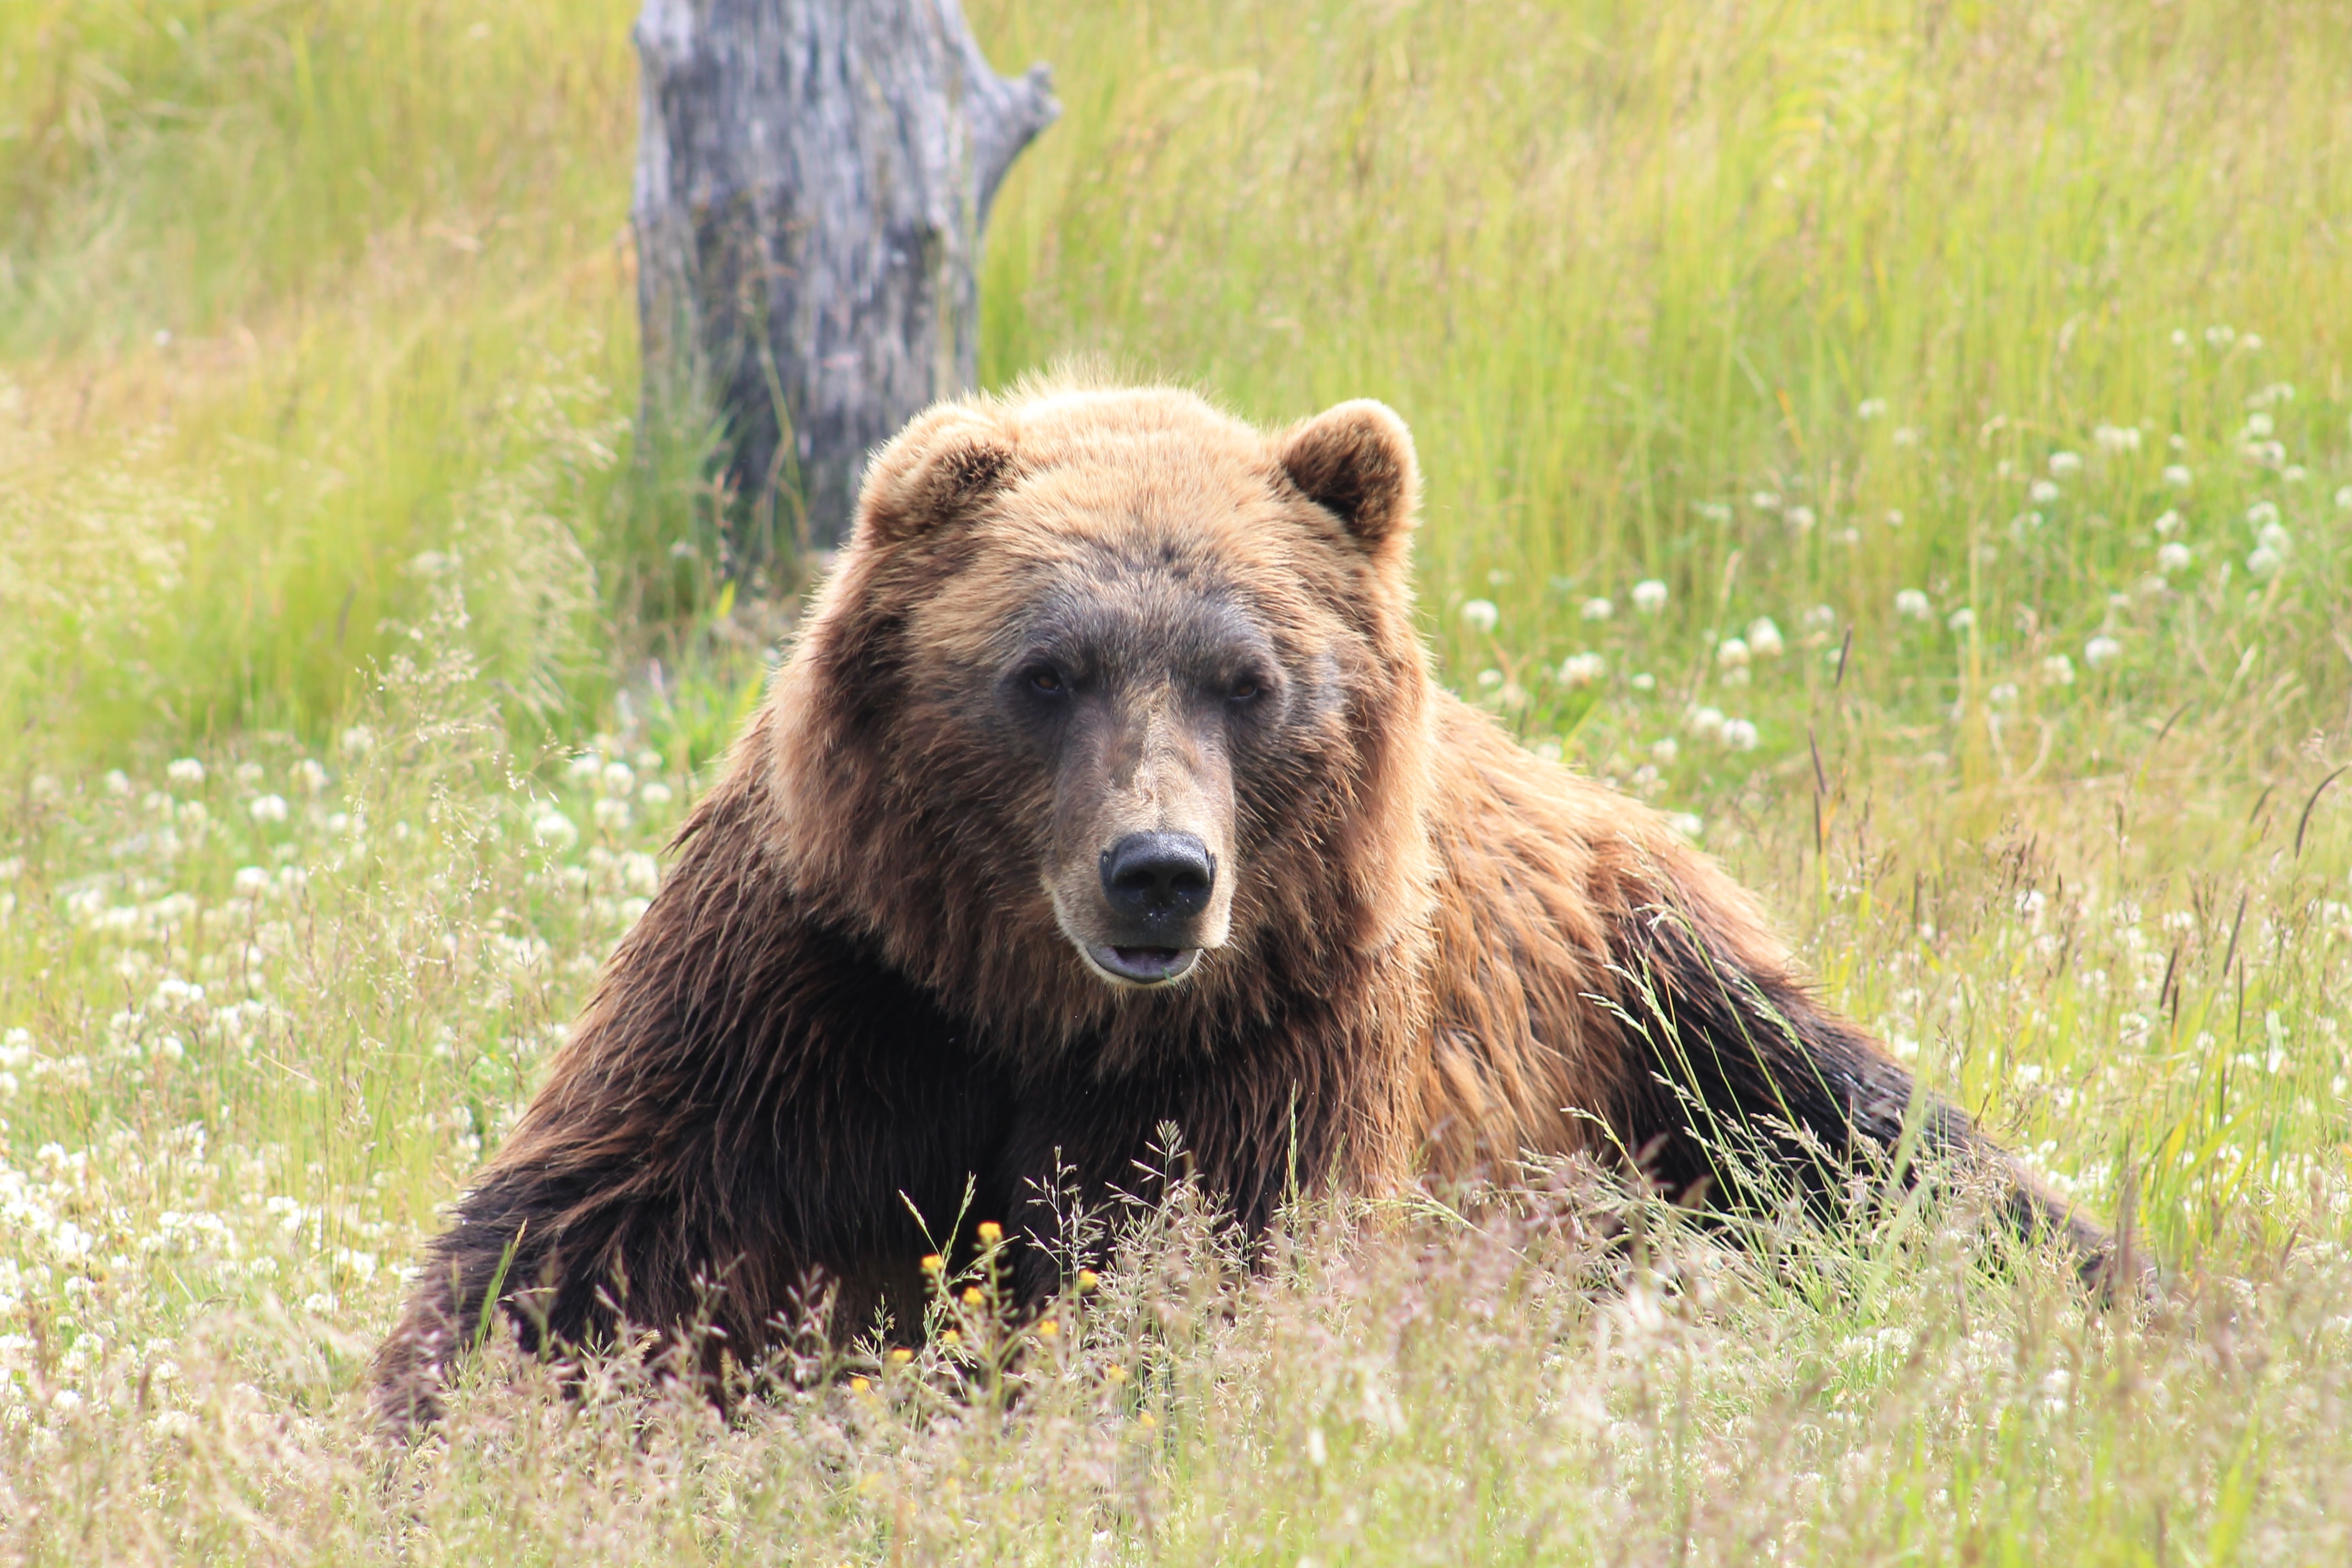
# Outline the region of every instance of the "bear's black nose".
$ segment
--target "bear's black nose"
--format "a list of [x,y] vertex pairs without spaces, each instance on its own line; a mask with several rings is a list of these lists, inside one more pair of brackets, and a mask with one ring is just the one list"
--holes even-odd
[[1200,837],[1184,833],[1147,832],[1128,835],[1101,857],[1101,873],[1107,899],[1112,909],[1126,918],[1152,923],[1195,917],[1207,906],[1214,881],[1214,863]]

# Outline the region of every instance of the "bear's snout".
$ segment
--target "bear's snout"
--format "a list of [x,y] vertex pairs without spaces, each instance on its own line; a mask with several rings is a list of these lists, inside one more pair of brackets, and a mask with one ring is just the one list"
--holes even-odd
[[1149,931],[1191,922],[1207,907],[1214,885],[1215,863],[1201,838],[1191,833],[1150,832],[1129,834],[1100,858],[1106,900],[1120,917]]

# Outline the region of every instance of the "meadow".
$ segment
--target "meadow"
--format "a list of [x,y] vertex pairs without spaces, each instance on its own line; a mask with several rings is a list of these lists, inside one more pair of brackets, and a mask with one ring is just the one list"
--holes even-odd
[[417,1245],[518,1112],[604,957],[658,884],[664,847],[791,634],[794,602],[719,580],[707,432],[640,426],[627,196],[637,101],[628,0],[19,0],[0,9],[0,1557],[11,1562],[2315,1563],[2352,1559],[2352,34],[2330,4],[2044,0],[1390,0],[1255,7],[1237,0],[970,1],[999,68],[1051,61],[1066,115],[1014,167],[987,237],[982,375],[992,385],[1075,356],[1186,384],[1269,422],[1375,395],[1412,424],[1427,474],[1421,605],[1444,679],[1524,739],[1664,807],[1769,900],[1832,999],[2164,1268],[2160,1289],[2102,1305],[2053,1258],[1999,1242],[1965,1183],[1906,1195],[1860,1178],[1838,1224],[1795,1207],[1701,1226],[1597,1169],[1537,1170],[1524,1190],[1302,1207],[1253,1269],[1194,1193],[1117,1220],[1111,1262],[1039,1326],[1004,1329],[985,1268],[944,1289],[920,1354],[811,1353],[781,1393],[723,1418],[622,1354],[572,1400],[495,1338],[434,1439],[391,1449],[370,1437],[358,1384]]

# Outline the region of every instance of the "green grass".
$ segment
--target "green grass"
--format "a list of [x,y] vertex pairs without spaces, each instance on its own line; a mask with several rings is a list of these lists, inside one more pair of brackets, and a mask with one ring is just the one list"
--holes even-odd
[[1072,355],[1190,383],[1266,421],[1370,393],[1405,413],[1428,470],[1423,604],[1448,679],[1525,736],[1677,813],[1786,919],[1831,997],[2174,1268],[2168,1300],[2102,1313],[2044,1259],[1994,1257],[1967,1194],[1821,1229],[1790,1215],[1737,1246],[1565,1172],[1557,1202],[1298,1215],[1283,1266],[1247,1283],[1183,1201],[1153,1217],[1007,1403],[956,1393],[1003,1344],[982,1311],[921,1359],[718,1422],[655,1391],[574,1410],[528,1369],[486,1367],[434,1447],[364,1458],[353,1386],[420,1237],[515,1114],[791,617],[715,582],[697,430],[639,431],[626,201],[636,95],[625,4],[36,3],[0,9],[0,1544],[10,1560],[1066,1562],[2337,1562],[2350,1507],[2352,778],[2326,783],[2352,754],[2352,321],[2341,214],[2352,210],[2352,37],[2326,5],[1783,4],[971,6],[1001,68],[1050,59],[1066,114],[1015,167],[988,238],[982,372],[992,384]]

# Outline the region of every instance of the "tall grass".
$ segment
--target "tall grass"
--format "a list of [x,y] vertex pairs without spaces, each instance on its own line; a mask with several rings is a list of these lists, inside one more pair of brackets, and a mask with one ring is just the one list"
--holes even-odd
[[1073,354],[1185,381],[1268,421],[1369,393],[1405,412],[1428,469],[1423,605],[1448,679],[1525,738],[1675,812],[1790,921],[1830,997],[2172,1268],[2171,1297],[2100,1311],[2043,1260],[1989,1252],[1967,1196],[1707,1235],[1573,1170],[1529,1197],[1292,1215],[1276,1266],[1249,1279],[1187,1196],[1150,1214],[1056,1344],[1027,1342],[1017,1399],[987,1379],[1003,1331],[979,1310],[911,1362],[806,1365],[804,1390],[719,1421],[615,1363],[606,1398],[573,1406],[511,1359],[483,1368],[440,1442],[394,1458],[362,1446],[353,1384],[421,1236],[517,1111],[792,614],[716,584],[698,431],[640,431],[625,200],[635,91],[625,1],[478,8],[358,0],[37,1],[0,9],[0,1553],[14,1560],[1412,1561],[2325,1562],[2345,1554],[2351,898],[2351,454],[2341,212],[2352,209],[2352,41],[2326,5],[1526,4],[971,5],[1001,67],[1052,60],[1066,115],[1014,168],[988,237],[983,374],[993,384]]

